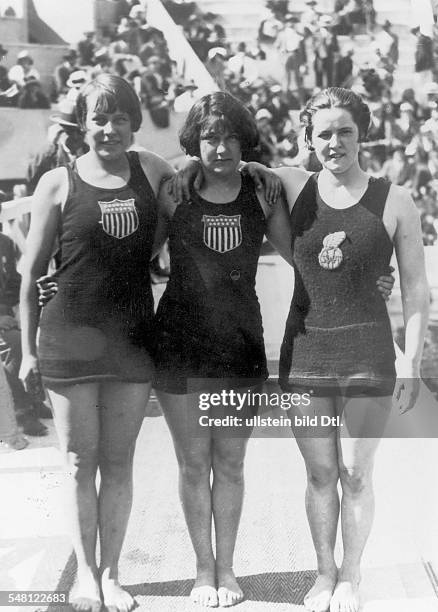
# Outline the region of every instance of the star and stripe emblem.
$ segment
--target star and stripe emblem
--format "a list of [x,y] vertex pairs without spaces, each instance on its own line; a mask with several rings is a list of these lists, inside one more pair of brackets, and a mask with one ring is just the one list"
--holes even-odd
[[126,200],[121,200],[115,199],[109,202],[97,201],[101,210],[101,218],[100,223],[106,234],[115,238],[120,239],[126,238],[137,230],[139,223],[138,214],[135,205],[134,197]]
[[202,220],[204,225],[203,238],[204,244],[210,249],[222,254],[237,248],[242,243],[241,215],[228,216],[222,214],[218,215],[203,215]]

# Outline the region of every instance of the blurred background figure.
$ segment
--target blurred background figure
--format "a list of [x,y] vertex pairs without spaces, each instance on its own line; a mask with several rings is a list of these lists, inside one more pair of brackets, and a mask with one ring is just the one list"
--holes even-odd
[[147,60],[145,70],[141,77],[141,97],[144,105],[148,110],[152,120],[157,127],[166,128],[169,124],[169,105],[166,97],[169,90],[169,82],[161,75],[161,61],[160,57],[153,55]]
[[[19,91],[17,84],[11,81],[8,75],[8,71],[6,67],[0,64],[0,106],[15,106],[17,102]],[[7,49],[4,48],[2,44],[0,44],[0,62],[6,57],[8,53]]]
[[40,75],[37,69],[33,65],[33,60],[28,51],[24,50],[18,53],[17,62],[9,71],[8,76],[10,81],[15,82],[19,88],[22,88],[29,79],[34,79],[40,82]]
[[31,77],[27,77],[26,81],[19,94],[17,101],[17,107],[25,109],[49,109],[51,106],[50,100],[43,90],[40,81]]
[[95,41],[94,43],[95,33],[92,31],[88,31],[84,33],[83,38],[79,41],[77,46],[78,56],[78,65],[82,67],[91,66],[93,65],[93,61],[95,49]]
[[285,15],[285,24],[283,29],[279,32],[276,44],[278,49],[282,56],[284,64],[286,88],[298,92],[301,97],[303,81],[303,68],[305,68],[306,61],[304,45],[304,37],[298,30],[297,26],[300,20],[291,14]]
[[51,118],[53,125],[49,128],[48,135],[48,142],[32,160],[29,164],[27,182],[29,195],[33,193],[40,177],[47,171],[60,166],[64,166],[71,163],[88,149],[84,142],[83,134],[78,125],[76,115],[75,104],[71,100],[63,99],[58,106],[58,110]]
[[61,96],[64,95],[68,92],[68,81],[72,73],[76,70],[76,66],[78,57],[76,50],[70,49],[67,53],[63,55],[63,61],[55,69],[54,75],[55,83],[55,101]]
[[[38,416],[48,417],[51,413],[48,408],[40,402],[36,400],[25,391],[23,384],[18,377],[22,357],[21,350],[21,333],[18,321],[15,316],[14,309],[18,304],[21,278],[16,269],[16,255],[15,246],[12,240],[0,231],[0,362],[0,367],[5,373],[7,382],[11,391],[16,420],[26,435],[41,436],[47,434],[47,427],[39,421]],[[0,395],[1,399],[1,405],[3,405],[3,395]],[[11,435],[15,434],[12,430]]]
[[245,42],[240,42],[238,45],[236,54],[230,57],[228,61],[228,70],[241,82],[243,81],[246,85],[251,84],[258,78],[259,74],[257,63],[247,52],[247,48]]
[[74,103],[75,103],[80,90],[89,80],[87,73],[83,70],[76,70],[71,73],[66,83],[67,90],[66,95],[66,99]]
[[226,88],[226,80],[227,62],[226,62],[228,54],[226,49],[222,47],[213,47],[208,52],[208,56],[205,65],[208,70],[220,89],[225,90]]
[[19,430],[15,416],[12,396],[6,377],[2,364],[0,362],[0,397],[2,398],[2,402],[0,406],[0,444],[15,450],[22,450],[28,446],[28,441]]

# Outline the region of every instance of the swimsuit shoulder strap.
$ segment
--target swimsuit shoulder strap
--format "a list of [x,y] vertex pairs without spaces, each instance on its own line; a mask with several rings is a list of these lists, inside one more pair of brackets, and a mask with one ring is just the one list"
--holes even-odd
[[384,210],[391,184],[386,178],[377,178],[371,177],[370,179],[369,186],[361,202],[362,206],[364,207],[380,219],[382,219]]
[[130,175],[129,186],[143,197],[148,200],[152,199],[155,200],[155,194],[149,181],[144,171],[140,162],[138,152],[134,151],[128,151],[127,155],[130,168]]

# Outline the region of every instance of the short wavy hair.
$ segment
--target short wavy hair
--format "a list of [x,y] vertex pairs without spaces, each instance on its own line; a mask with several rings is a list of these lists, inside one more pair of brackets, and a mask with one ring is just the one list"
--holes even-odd
[[351,115],[355,124],[357,125],[359,134],[359,143],[366,140],[370,124],[371,116],[369,108],[359,95],[348,89],[337,87],[329,87],[315,94],[307,103],[300,115],[301,121],[305,129],[305,141],[309,148],[312,149],[313,117],[321,109],[339,108],[347,110]]
[[81,129],[85,131],[86,119],[88,110],[87,99],[96,92],[97,96],[94,111],[106,113],[112,113],[118,110],[125,112],[129,115],[132,131],[137,132],[141,125],[142,121],[142,114],[140,102],[137,95],[129,83],[124,79],[116,75],[106,73],[102,73],[89,83],[82,88],[78,96],[76,104],[76,110],[78,122]]
[[245,160],[259,145],[259,136],[255,120],[252,115],[244,105],[231,95],[225,92],[216,92],[204,96],[192,106],[179,135],[180,143],[187,155],[200,156],[200,140],[210,134],[228,132],[237,136],[241,147],[242,159]]

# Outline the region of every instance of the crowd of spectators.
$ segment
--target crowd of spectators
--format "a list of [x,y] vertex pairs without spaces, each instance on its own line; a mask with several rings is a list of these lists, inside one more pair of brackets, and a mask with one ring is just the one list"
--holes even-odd
[[[166,40],[163,32],[147,23],[145,3],[138,0],[118,0],[116,4],[116,19],[111,25],[97,32],[88,31],[74,48],[68,50],[54,71],[51,90],[43,91],[38,70],[33,64],[33,59],[28,51],[23,50],[18,55],[17,64],[7,70],[4,65],[0,65],[0,106],[17,106],[21,108],[49,108],[51,103],[58,102],[66,96],[74,102],[78,90],[82,85],[102,72],[112,72],[120,75],[132,84],[155,124],[160,127],[167,127],[169,123],[169,111],[175,98],[186,90],[183,77],[177,73],[176,63],[170,58]],[[5,57],[8,51],[0,44],[0,57]]]
[[[229,43],[219,16],[201,11],[195,2],[180,3],[169,0],[165,3],[175,20],[181,25],[190,43],[220,87],[236,96],[255,114],[262,142],[257,159],[270,166],[299,165],[311,170],[319,169],[314,156],[307,151],[300,140],[299,111],[315,89],[330,86],[351,87],[365,98],[373,112],[368,141],[363,148],[362,163],[372,175],[385,177],[410,189],[422,215],[424,244],[437,244],[438,213],[438,86],[433,77],[433,41],[416,27],[409,34],[415,37],[415,74],[419,76],[417,92],[410,88],[397,95],[394,91],[394,76],[399,60],[399,37],[389,21],[379,22],[372,0],[335,0],[334,12],[330,15],[323,10],[322,0],[305,0],[305,11],[298,13],[290,12],[292,3],[287,0],[267,0],[266,5],[268,12],[260,23],[257,42],[252,44],[242,41],[234,46]],[[354,39],[360,35],[362,46],[367,46],[367,62],[361,61]],[[273,77],[272,67],[280,65],[284,68]]]
[[[399,60],[399,40],[389,21],[379,24],[372,0],[335,0],[334,12],[329,15],[324,9],[324,0],[305,0],[305,9],[299,13],[291,12],[292,3],[287,0],[266,0],[267,12],[259,26],[257,41],[230,44],[219,15],[203,12],[195,2],[164,0],[165,6],[221,89],[229,91],[254,112],[262,141],[257,159],[270,166],[290,164],[317,170],[315,159],[300,143],[299,111],[315,89],[333,85],[352,88],[363,95],[372,109],[372,123],[367,144],[363,152],[363,163],[371,173],[409,187],[422,212],[425,244],[433,244],[437,241],[438,139],[438,85],[433,78],[433,41],[415,28],[410,33],[416,37],[415,72],[424,76],[422,90],[406,89],[398,98],[393,92],[394,76]],[[170,110],[176,98],[186,91],[190,93],[197,87],[177,74],[175,62],[170,58],[164,33],[147,22],[147,13],[145,0],[118,0],[115,22],[100,32],[85,32],[77,46],[65,53],[53,76],[53,92],[42,92],[38,68],[27,51],[18,53],[17,63],[8,70],[0,63],[0,105],[17,105],[23,108],[48,108],[51,101],[74,103],[79,89],[100,72],[114,72],[124,77],[133,85],[154,123],[160,127],[168,127]],[[71,133],[75,127],[57,122],[62,130],[53,128],[50,139],[51,155],[56,149],[58,157],[69,151],[66,141],[80,147]],[[366,64],[357,59],[355,36],[367,37],[368,59]],[[280,73],[271,70],[272,66],[283,66]],[[0,57],[8,53],[0,44]]]

